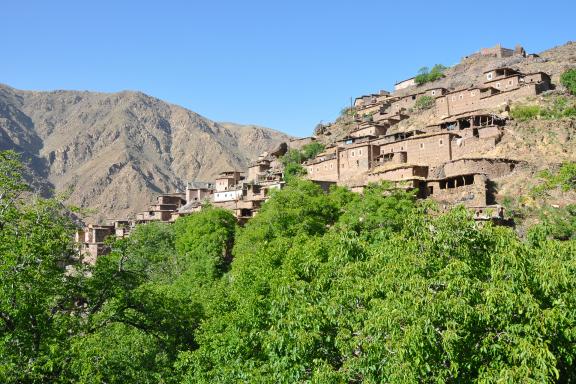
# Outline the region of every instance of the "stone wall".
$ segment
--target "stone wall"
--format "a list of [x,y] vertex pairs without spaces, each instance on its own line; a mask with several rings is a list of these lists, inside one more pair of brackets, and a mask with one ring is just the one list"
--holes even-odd
[[486,175],[491,179],[505,176],[513,171],[518,163],[517,161],[505,159],[476,158],[478,159],[462,159],[454,160],[445,164],[443,167],[443,177],[451,177],[463,174],[481,173]]
[[406,165],[388,169],[367,174],[367,182],[377,182],[383,180],[388,180],[390,181],[406,179],[413,179],[416,177],[427,177],[428,171],[428,167],[424,166],[410,165]]
[[477,174],[475,175],[464,175],[456,177],[437,180],[428,181],[427,185],[428,187],[429,197],[441,203],[452,205],[461,204],[471,207],[480,206],[485,206],[487,203],[487,178],[485,175]]
[[489,151],[495,147],[497,143],[497,138],[495,137],[484,138],[474,137],[468,137],[466,138],[459,138],[453,139],[452,144],[452,159],[458,159],[468,157],[473,154],[477,154],[483,152]]

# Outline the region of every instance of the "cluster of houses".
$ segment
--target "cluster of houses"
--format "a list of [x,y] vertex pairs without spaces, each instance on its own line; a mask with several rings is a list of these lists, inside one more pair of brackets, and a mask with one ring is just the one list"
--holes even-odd
[[[509,174],[519,165],[517,160],[502,158],[486,158],[481,155],[496,147],[503,135],[507,117],[494,111],[514,100],[539,94],[552,88],[550,76],[544,72],[522,73],[510,67],[500,67],[484,72],[480,83],[464,89],[446,89],[430,84],[426,87],[414,85],[411,79],[397,83],[394,92],[382,92],[356,98],[354,104],[356,128],[345,137],[329,146],[324,151],[303,164],[307,171],[307,178],[347,186],[354,191],[361,192],[368,183],[386,180],[397,187],[416,190],[419,197],[435,199],[446,206],[461,204],[473,209],[479,219],[494,215],[501,217],[503,213],[502,208],[495,204],[492,185],[494,180]],[[431,124],[409,131],[390,129],[403,120],[409,118],[421,97],[427,97],[433,104],[435,121]],[[497,47],[489,54],[500,55],[524,55],[523,49],[505,50]]]
[[[356,98],[354,104],[356,128],[345,137],[326,147],[324,151],[303,164],[307,172],[306,178],[319,184],[325,188],[333,184],[346,186],[360,194],[369,183],[385,180],[397,188],[415,190],[419,198],[431,198],[448,207],[459,203],[474,210],[477,220],[491,220],[504,219],[502,208],[496,204],[493,194],[492,182],[513,172],[519,161],[503,158],[484,158],[479,155],[495,147],[501,139],[507,118],[490,111],[503,104],[515,99],[538,94],[551,88],[550,78],[545,72],[522,73],[512,68],[500,67],[485,72],[481,83],[465,89],[447,89],[430,85],[426,87],[415,85],[411,79],[396,84],[394,92],[385,91]],[[162,194],[146,211],[138,213],[134,220],[113,220],[107,225],[90,225],[78,231],[76,240],[80,245],[86,261],[94,262],[98,256],[108,251],[105,241],[107,236],[126,237],[134,225],[155,222],[173,222],[179,217],[199,211],[206,203],[231,210],[241,224],[256,214],[272,190],[283,188],[283,168],[279,159],[288,149],[288,145],[284,143],[273,151],[263,154],[249,166],[247,173],[231,170],[223,172],[212,182],[195,181],[188,183],[185,193]],[[420,129],[401,132],[390,128],[411,116],[419,99],[425,96],[434,103],[436,122]],[[518,54],[525,55],[524,49],[509,50],[498,46],[478,54],[502,56]],[[291,141],[291,146],[298,147],[317,139],[310,137]]]
[[[157,222],[171,223],[181,216],[185,216],[201,210],[206,204],[231,210],[240,223],[244,223],[250,218],[257,214],[262,204],[269,198],[271,190],[282,188],[284,184],[282,166],[279,158],[286,153],[288,148],[287,143],[283,143],[271,153],[264,153],[249,166],[247,174],[236,170],[229,170],[220,173],[214,182],[196,181],[189,182],[185,192],[171,193],[158,195],[155,202],[149,206],[147,210],[136,214],[134,219],[112,219],[105,225],[90,225],[77,230],[75,239],[85,262],[94,263],[99,256],[110,251],[105,239],[111,236],[122,238],[128,236],[135,225]],[[302,140],[294,140],[295,145],[301,145]]]

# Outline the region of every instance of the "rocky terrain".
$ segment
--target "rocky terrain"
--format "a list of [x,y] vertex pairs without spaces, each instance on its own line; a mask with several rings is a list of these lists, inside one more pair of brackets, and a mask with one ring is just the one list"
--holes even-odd
[[68,91],[38,92],[17,90],[0,84],[0,149],[13,149],[21,153],[28,164],[27,175],[35,190],[45,195],[61,192],[67,193],[67,203],[92,210],[90,221],[100,221],[111,215],[115,217],[129,216],[148,205],[155,194],[183,190],[187,180],[212,180],[216,174],[225,169],[245,169],[249,161],[265,151],[290,138],[286,135],[263,127],[214,122],[193,112],[138,92],[103,93]]

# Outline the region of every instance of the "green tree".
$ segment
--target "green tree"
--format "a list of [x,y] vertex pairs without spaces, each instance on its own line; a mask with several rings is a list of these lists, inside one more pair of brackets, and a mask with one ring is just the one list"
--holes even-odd
[[284,166],[284,176],[286,181],[289,182],[295,178],[306,175],[306,171],[301,164],[307,160],[315,157],[326,148],[323,144],[317,142],[313,142],[303,146],[300,150],[296,149],[290,149],[281,159]]
[[65,266],[72,264],[75,253],[71,239],[74,227],[61,203],[54,200],[44,200],[22,192],[28,189],[20,173],[22,167],[15,152],[0,152],[0,381],[5,383],[58,381],[61,370],[66,363],[66,351],[69,345],[70,337],[80,326],[79,311],[75,301],[78,294],[78,278],[73,274],[66,273]]
[[[197,333],[198,350],[181,353],[176,367],[183,373],[185,382],[203,383],[252,382],[516,382],[574,381],[574,312],[576,283],[569,277],[575,272],[576,242],[550,240],[537,228],[527,242],[521,242],[511,229],[486,225],[479,227],[464,208],[440,215],[431,205],[418,206],[411,195],[374,185],[361,197],[346,199],[346,193],[336,189],[323,200],[305,183],[274,194],[264,211],[238,233],[234,262],[214,302],[208,304],[210,314]],[[320,225],[306,225],[307,220],[315,221]]]
[[416,84],[421,85],[425,83],[437,80],[444,77],[443,72],[448,68],[441,64],[437,64],[432,67],[431,71],[428,67],[423,67],[419,69],[418,73],[415,77],[414,80]]

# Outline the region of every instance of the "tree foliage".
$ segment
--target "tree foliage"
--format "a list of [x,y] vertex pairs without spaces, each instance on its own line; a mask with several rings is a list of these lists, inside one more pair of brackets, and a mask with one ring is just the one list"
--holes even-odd
[[441,64],[436,64],[430,69],[427,67],[421,67],[418,73],[414,79],[415,83],[419,85],[425,84],[425,83],[434,81],[444,77],[443,72],[448,68]]
[[[152,224],[137,227],[130,237],[111,242],[112,252],[87,269],[76,263],[70,237],[72,227],[61,204],[55,201],[14,198],[0,217],[4,225],[0,230],[0,381],[7,383],[59,382],[100,383],[246,383],[503,382],[573,382],[576,378],[576,239],[556,240],[545,223],[532,228],[523,240],[512,229],[476,224],[464,207],[442,214],[430,203],[417,201],[413,193],[393,189],[390,185],[370,185],[361,196],[338,186],[326,194],[310,181],[294,179],[284,190],[274,192],[258,214],[240,229],[230,213],[213,207],[180,219],[174,225]],[[13,193],[25,188],[17,173],[0,181],[0,187]],[[551,176],[554,185],[562,186],[571,174],[570,169]]]
[[289,182],[293,178],[305,175],[306,171],[301,164],[305,161],[313,158],[324,150],[325,146],[318,142],[313,142],[303,146],[299,149],[290,149],[281,159],[284,166],[284,173],[285,179]]

